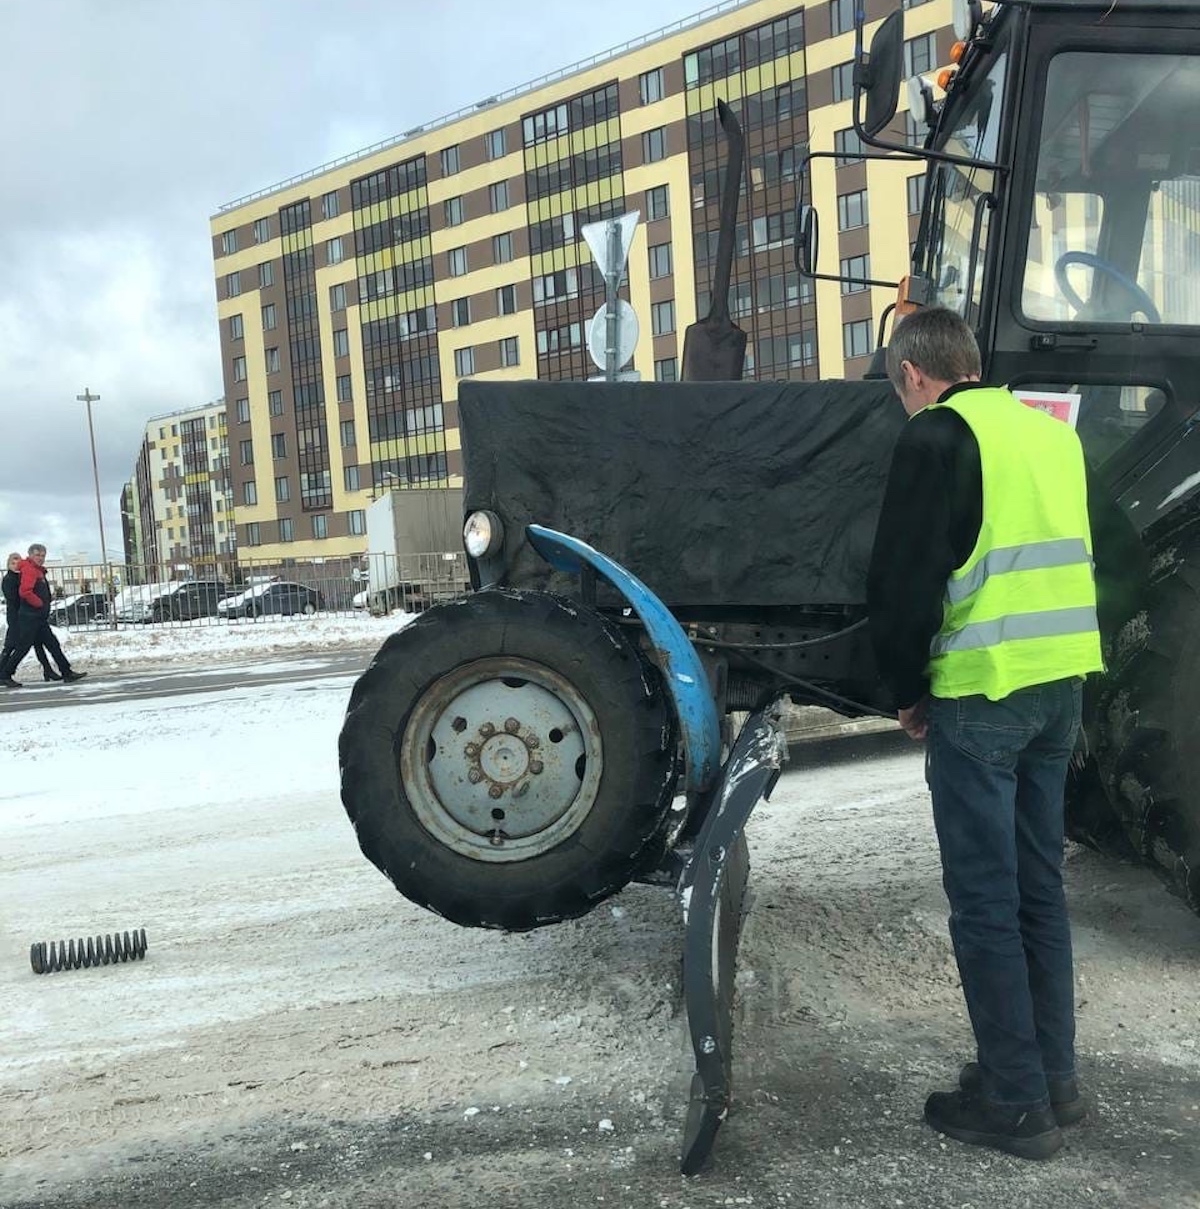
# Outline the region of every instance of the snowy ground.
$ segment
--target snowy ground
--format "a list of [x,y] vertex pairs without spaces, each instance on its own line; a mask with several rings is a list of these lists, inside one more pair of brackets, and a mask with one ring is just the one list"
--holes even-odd
[[[517,937],[461,930],[411,906],[361,857],[337,799],[336,737],[351,681],[342,677],[223,693],[8,715],[0,730],[0,1206],[50,1209],[277,1205],[438,1208],[462,1205],[687,1209],[730,1204],[912,1209],[1200,1205],[1200,1059],[1196,1039],[1200,924],[1147,875],[1074,851],[1069,866],[1079,961],[1081,1060],[1097,1110],[1050,1165],[1026,1164],[940,1142],[919,1120],[926,1090],[951,1079],[969,1044],[948,944],[919,750],[893,736],[856,736],[800,749],[799,762],[751,821],[754,900],[743,941],[736,1046],[737,1109],[720,1133],[711,1170],[689,1182],[676,1173],[687,1069],[679,989],[677,912],[666,891],[633,886],[584,920]],[[33,977],[27,959],[31,941],[145,926],[151,951],[138,965]]]
[[[397,613],[387,616],[320,614],[304,616],[146,625],[123,625],[114,630],[96,625],[56,628],[56,633],[72,666],[91,672],[199,664],[210,665],[262,655],[358,647],[371,648],[379,646],[387,635],[414,619],[412,614]],[[27,675],[37,673],[32,654],[20,669]]]

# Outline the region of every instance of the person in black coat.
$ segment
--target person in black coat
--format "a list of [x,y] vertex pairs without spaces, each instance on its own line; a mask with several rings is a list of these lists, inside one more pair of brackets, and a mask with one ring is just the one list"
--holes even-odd
[[[0,651],[0,667],[4,664],[17,646],[19,606],[19,567],[22,557],[19,553],[11,553],[8,557],[5,572],[0,582],[6,613],[6,627],[2,651]],[[44,679],[48,681],[61,681],[61,674],[53,670],[42,641],[35,641],[33,647],[37,660],[42,665]]]

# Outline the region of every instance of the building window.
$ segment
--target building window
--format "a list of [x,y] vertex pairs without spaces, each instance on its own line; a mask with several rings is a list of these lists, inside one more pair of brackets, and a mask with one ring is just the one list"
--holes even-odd
[[237,234],[236,230],[225,231],[221,236],[222,252],[227,255],[237,252]]
[[843,335],[844,357],[848,359],[870,355],[873,349],[873,338],[872,323],[871,319],[865,319],[843,324]]
[[349,355],[349,348],[348,329],[343,328],[334,330],[333,335],[333,348],[335,357],[345,357]]
[[451,312],[452,326],[457,328],[470,324],[471,320],[470,298],[462,298],[451,301]]
[[255,480],[248,480],[242,483],[243,506],[253,506],[257,505],[257,493]]
[[355,428],[355,424],[353,420],[342,420],[340,423],[340,442],[343,447],[352,447],[356,445]]
[[832,98],[834,102],[838,102],[850,99],[853,94],[853,76],[854,62],[850,61],[836,66],[832,70]]
[[519,352],[519,340],[516,336],[500,339],[500,362],[503,367],[513,367],[519,365],[520,361]]
[[448,254],[448,268],[450,276],[460,276],[467,273],[467,255],[465,246],[449,250]]
[[499,315],[508,315],[516,313],[517,308],[515,290],[515,284],[497,288],[496,295],[497,310]]
[[485,153],[489,160],[499,159],[506,154],[506,131],[502,128],[488,133],[484,135]]
[[[863,254],[841,259],[839,275],[844,278],[866,279],[870,277],[870,255]],[[864,284],[843,281],[841,291],[845,295],[866,291],[869,287]]]
[[837,155],[835,162],[835,167],[843,167],[860,160],[863,149],[863,145],[856,131],[852,127],[836,131],[834,137],[834,148]]
[[274,330],[277,325],[277,313],[275,304],[271,303],[263,306],[261,311],[262,321],[262,326],[264,331]]
[[342,237],[334,237],[327,241],[326,249],[327,255],[327,262],[331,265],[341,263],[344,258],[344,246]]
[[287,476],[275,477],[275,498],[277,502],[288,502],[290,499],[290,489],[289,480]]
[[639,95],[641,104],[646,105],[662,100],[665,94],[663,69],[659,68],[639,75]]
[[440,158],[442,176],[448,176],[457,173],[460,169],[459,145],[454,145],[441,151]]
[[652,335],[657,336],[672,333],[675,329],[675,316],[673,299],[663,302],[653,303],[651,307]]
[[269,217],[262,217],[255,221],[253,229],[254,243],[259,244],[270,241],[270,222]]
[[258,522],[253,522],[246,525],[245,529],[246,533],[246,540],[245,544],[248,546],[257,546],[261,544],[260,535],[260,526]]
[[661,382],[677,382],[677,361],[676,357],[671,357],[654,361],[654,372],[655,380]]
[[269,414],[273,416],[282,415],[284,410],[283,406],[282,393],[280,390],[273,390],[268,393],[268,406]]
[[236,400],[236,418],[238,423],[249,423],[251,418],[250,411],[250,403],[248,398],[243,397]]
[[831,0],[830,7],[830,19],[831,37],[853,30],[854,24],[855,0]]
[[314,514],[312,517],[312,534],[315,539],[324,539],[328,537],[328,519],[326,514]]
[[662,185],[647,190],[645,194],[646,212],[648,221],[668,218],[670,213],[669,200],[669,186]]
[[243,318],[242,314],[236,314],[229,317],[229,335],[231,340],[241,340],[244,336],[244,331]]
[[508,232],[493,237],[493,262],[499,264],[511,262],[514,258],[514,249],[512,233]]
[[339,215],[340,207],[338,195],[336,191],[332,191],[324,194],[321,201],[322,215],[325,220],[333,219]]
[[509,208],[510,204],[509,183],[506,179],[489,185],[489,200],[491,213],[499,213]]
[[838,231],[845,231],[862,227],[868,224],[868,201],[866,189],[838,196]]
[[647,163],[657,162],[665,158],[667,153],[666,144],[666,133],[665,128],[661,127],[643,133],[642,139],[643,161]]
[[922,174],[907,178],[907,193],[908,213],[911,215],[920,213],[924,200],[926,177]]
[[460,378],[474,373],[474,350],[471,346],[455,350],[454,354],[456,375]]
[[271,436],[272,458],[276,460],[281,460],[286,458],[286,433],[273,433]]
[[353,397],[352,392],[352,382],[351,375],[348,374],[344,375],[338,375],[336,379],[336,396],[339,403],[351,402]]
[[274,273],[273,262],[264,262],[258,265],[259,288],[264,289],[273,286],[274,282]]
[[246,381],[247,377],[246,360],[245,356],[239,356],[234,358],[232,363],[233,381],[240,382]]
[[344,283],[331,286],[329,291],[330,305],[331,312],[338,312],[346,309],[346,287]]
[[359,467],[356,465],[344,467],[344,487],[346,491],[356,491],[360,489],[360,484]]
[[933,32],[908,39],[904,44],[903,58],[905,79],[928,72],[936,66],[936,51],[935,36]]
[[294,524],[292,519],[288,517],[281,517],[278,522],[279,536],[279,541],[286,543],[291,543],[294,539]]
[[455,226],[461,224],[464,220],[463,197],[457,196],[445,200],[444,207],[445,222],[447,226]]
[[649,260],[649,275],[652,280],[668,276],[672,273],[671,245],[667,243],[650,246],[648,250]]
[[348,527],[350,535],[364,535],[366,531],[365,514],[365,510],[352,510],[347,513],[348,519]]
[[240,280],[240,271],[235,271],[226,275],[226,289],[228,297],[235,297],[239,295],[241,291]]
[[280,357],[278,347],[273,347],[265,350],[265,355],[266,373],[278,373],[280,369]]

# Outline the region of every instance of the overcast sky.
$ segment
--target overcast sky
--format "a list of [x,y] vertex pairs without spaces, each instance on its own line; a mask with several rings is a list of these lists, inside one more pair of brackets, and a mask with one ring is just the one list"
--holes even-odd
[[0,416],[0,554],[42,540],[53,557],[100,553],[85,407],[75,399],[87,387],[101,399],[93,408],[109,557],[120,557],[119,492],[133,471],[145,422],[153,415],[217,399],[222,385],[208,219],[219,205],[689,16],[707,6],[704,0],[425,0],[0,0]]

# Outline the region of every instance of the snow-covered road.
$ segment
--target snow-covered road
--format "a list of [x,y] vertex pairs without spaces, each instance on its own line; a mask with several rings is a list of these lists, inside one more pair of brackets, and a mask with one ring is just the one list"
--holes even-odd
[[[1100,1111],[1044,1169],[946,1146],[919,1122],[927,1088],[950,1079],[969,1046],[945,926],[919,750],[889,734],[807,745],[751,826],[754,899],[742,951],[736,1063],[740,1109],[721,1131],[712,1172],[691,1183],[674,1174],[686,1074],[678,979],[679,915],[666,891],[633,886],[583,920],[518,937],[461,930],[407,904],[360,854],[337,798],[336,739],[351,680],[340,675],[291,685],[5,715],[0,733],[0,1206],[374,1205],[685,1206],[792,1203],[836,1206],[1191,1205],[1200,1179],[1200,1055],[1196,1049],[1200,924],[1146,875],[1074,851],[1069,862],[1079,958],[1081,1054]],[[27,958],[31,942],[145,926],[150,956],[139,964],[34,977]]]

